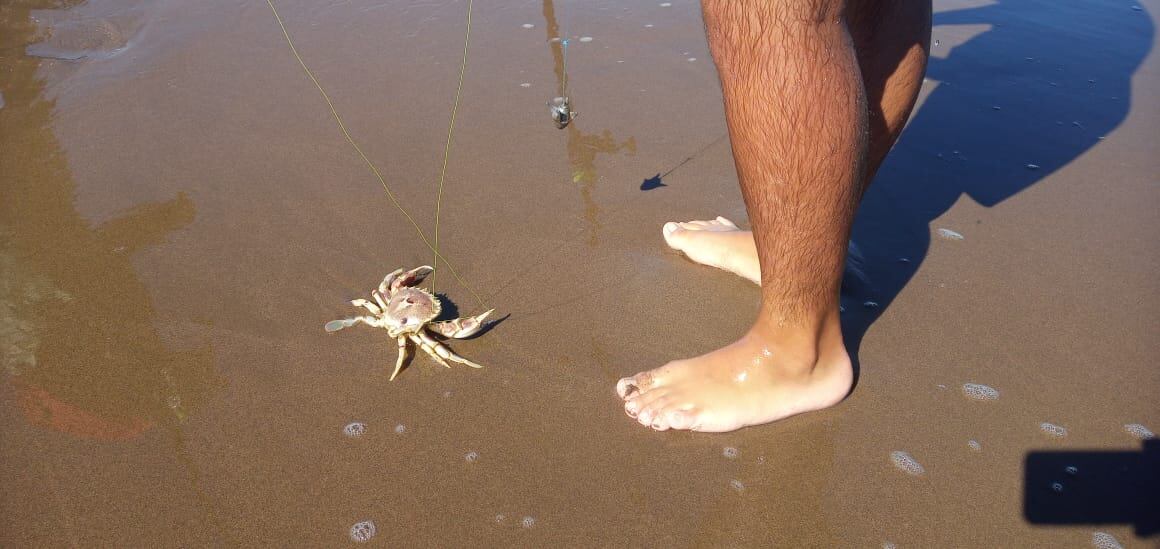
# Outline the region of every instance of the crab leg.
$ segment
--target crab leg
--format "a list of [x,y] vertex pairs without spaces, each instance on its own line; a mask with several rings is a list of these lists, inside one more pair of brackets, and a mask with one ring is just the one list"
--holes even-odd
[[355,299],[350,302],[353,306],[360,307],[364,307],[372,313],[378,315],[382,314],[382,308],[369,301],[365,299]]
[[387,302],[389,299],[385,300],[382,293],[376,290],[377,291],[372,291],[372,296],[380,306],[381,310],[388,310]]
[[324,329],[328,332],[332,333],[361,322],[370,326],[378,327],[378,322],[376,318],[367,316],[360,316],[358,317],[335,320],[329,322],[325,324]]
[[393,381],[403,366],[407,353],[407,340],[404,336],[400,336],[397,338],[398,346],[398,355],[395,368],[390,377],[390,381]]
[[410,334],[407,336],[439,363],[445,367],[450,368],[450,366],[431,345],[427,343],[416,334]]
[[432,323],[428,324],[428,328],[445,337],[458,338],[464,338],[469,337],[477,333],[484,326],[483,322],[487,316],[494,312],[494,308],[479,315]]
[[439,357],[463,364],[467,365],[473,368],[482,368],[482,366],[468,360],[456,354],[441,343],[433,339],[430,335],[420,330],[416,335],[423,343],[431,349],[429,352],[437,353]]

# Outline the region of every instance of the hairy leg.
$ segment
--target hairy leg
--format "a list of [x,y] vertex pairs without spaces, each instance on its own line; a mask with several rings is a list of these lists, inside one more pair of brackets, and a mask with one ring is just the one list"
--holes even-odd
[[915,105],[927,64],[931,31],[931,0],[851,0],[846,7],[846,15],[862,75],[868,103],[869,146],[866,172],[860,189],[864,192],[901,133]]
[[849,229],[857,202],[857,189],[865,169],[867,138],[867,113],[865,92],[851,39],[842,16],[839,0],[799,0],[787,2],[708,0],[704,3],[709,42],[721,78],[727,120],[741,189],[754,231],[762,275],[762,325],[771,328],[793,328],[817,333],[826,312],[836,308],[840,277]]
[[[869,139],[865,172],[859,184],[859,195],[866,190],[887,154],[897,140],[915,104],[925,70],[930,39],[931,5],[929,0],[851,0],[845,8],[847,26],[853,42],[867,99]],[[667,244],[697,262],[732,272],[760,284],[760,272],[752,232],[740,228],[720,226],[709,232],[696,225],[703,222],[665,223],[663,235]]]
[[761,274],[762,306],[753,326],[738,342],[698,358],[673,362],[617,383],[627,414],[656,429],[685,428],[708,431],[727,431],[833,405],[846,396],[852,382],[852,368],[843,344],[838,319],[838,292],[848,236],[866,164],[868,138],[865,90],[840,0],[703,0],[702,4],[710,48],[718,68],[737,173],[754,233]]

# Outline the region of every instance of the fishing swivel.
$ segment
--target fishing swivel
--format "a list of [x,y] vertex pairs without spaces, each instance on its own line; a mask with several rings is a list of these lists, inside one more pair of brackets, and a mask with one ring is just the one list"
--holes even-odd
[[565,129],[578,114],[572,110],[570,100],[567,93],[568,74],[567,73],[567,56],[569,39],[559,40],[561,49],[560,84],[560,94],[548,102],[549,109],[554,123],[558,129]]
[[553,121],[558,129],[563,129],[567,127],[570,122],[579,115],[571,109],[569,97],[563,96],[554,98],[548,102]]

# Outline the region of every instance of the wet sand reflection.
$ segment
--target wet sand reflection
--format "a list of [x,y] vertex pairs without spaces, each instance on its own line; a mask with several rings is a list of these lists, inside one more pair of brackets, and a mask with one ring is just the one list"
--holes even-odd
[[[596,184],[599,180],[595,161],[600,154],[615,154],[623,151],[630,156],[636,153],[636,139],[631,136],[619,143],[610,131],[606,129],[599,134],[586,134],[579,130],[578,120],[574,120],[567,128],[567,148],[572,175],[572,182],[579,185],[584,208],[583,217],[587,225],[587,243],[591,248],[598,244],[598,233],[601,226],[598,217],[600,209],[593,196]],[[559,31],[553,0],[543,0],[543,14],[545,19],[548,43],[553,57],[557,88],[562,94],[564,86],[564,48]]]
[[[0,147],[0,165],[4,166],[3,192],[6,199],[0,203],[0,353],[9,382],[16,388],[22,412],[31,424],[90,439],[121,440],[135,437],[158,423],[178,424],[203,401],[216,381],[209,350],[175,351],[164,343],[153,325],[154,309],[147,290],[135,272],[131,259],[133,252],[163,242],[167,234],[189,224],[196,214],[193,202],[183,194],[166,202],[142,205],[110,221],[94,226],[74,208],[75,187],[66,157],[52,132],[54,101],[43,96],[45,83],[36,75],[40,60],[18,54],[3,56],[0,87],[7,104],[0,112],[0,123],[5,129]],[[17,52],[41,38],[31,10],[71,8],[80,1],[11,3],[0,10],[0,51]]]

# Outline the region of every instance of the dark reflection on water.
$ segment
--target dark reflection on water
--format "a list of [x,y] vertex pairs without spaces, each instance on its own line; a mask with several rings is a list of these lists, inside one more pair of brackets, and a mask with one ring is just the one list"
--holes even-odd
[[[600,209],[592,195],[599,178],[596,167],[596,160],[599,154],[615,154],[623,151],[629,155],[634,155],[636,151],[635,138],[631,136],[619,144],[611,132],[607,129],[598,134],[584,134],[577,125],[583,123],[574,119],[567,129],[567,148],[572,174],[572,182],[579,186],[584,208],[583,217],[588,226],[587,235],[588,246],[596,246],[598,242],[598,231],[601,226],[598,217]],[[548,43],[554,60],[554,69],[558,90],[563,90],[565,74],[564,46],[561,41],[553,0],[543,0],[543,14],[545,19]]]
[[132,438],[158,424],[176,427],[203,402],[217,383],[209,350],[174,351],[163,342],[153,324],[154,310],[147,289],[138,278],[130,257],[144,247],[164,243],[167,234],[190,223],[196,214],[192,201],[184,194],[163,203],[141,205],[111,221],[93,226],[74,207],[75,188],[65,155],[51,130],[55,102],[44,97],[44,82],[37,77],[38,59],[22,55],[26,46],[42,38],[29,12],[38,9],[66,9],[81,4],[77,1],[4,2],[0,9],[0,91],[8,103],[0,112],[0,166],[4,166],[0,220],[0,340],[6,379],[16,387],[21,410],[31,424],[86,438],[117,441]]
[[[842,318],[850,349],[856,351],[866,330],[902,290],[919,267],[930,246],[930,224],[964,195],[989,208],[1033,185],[1086,152],[1126,119],[1131,103],[1131,78],[1150,49],[1154,31],[1150,16],[1127,6],[1073,0],[991,3],[985,6],[935,13],[934,33],[937,38],[940,25],[986,24],[990,28],[951,50],[946,59],[931,58],[927,76],[939,83],[913,117],[867,193],[857,217],[852,237],[865,255],[865,269],[873,289],[844,299],[848,313]],[[865,299],[874,299],[883,306],[872,311],[858,305]],[[912,260],[901,264],[900,256]]]

